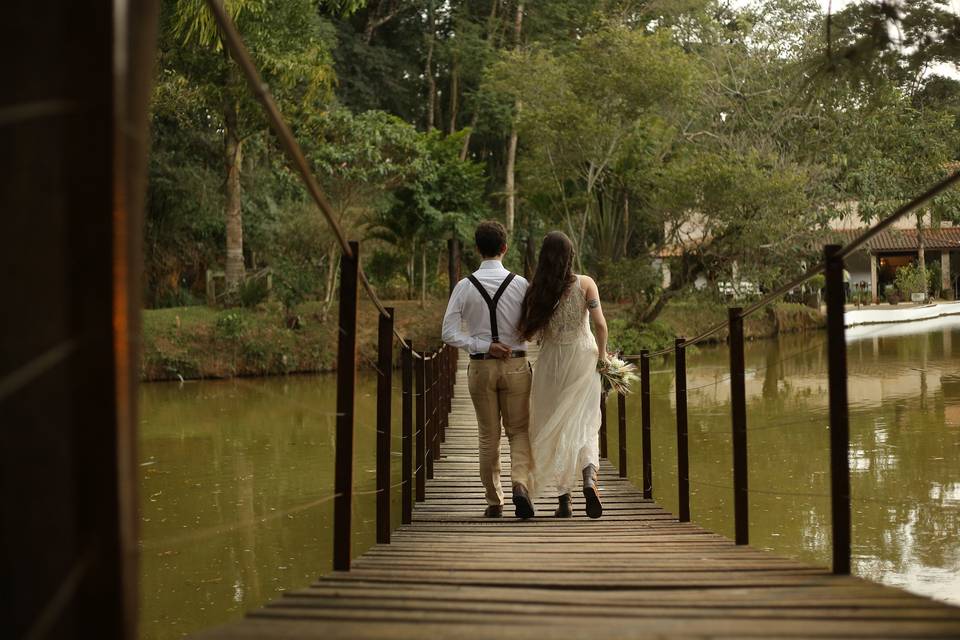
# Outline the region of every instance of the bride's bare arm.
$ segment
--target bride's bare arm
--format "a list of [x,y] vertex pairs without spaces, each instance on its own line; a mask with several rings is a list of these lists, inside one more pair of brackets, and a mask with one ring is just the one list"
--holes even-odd
[[588,276],[581,276],[583,279],[582,283],[585,294],[590,317],[592,321],[600,358],[606,358],[607,350],[608,330],[606,322],[600,302],[599,292],[596,282]]

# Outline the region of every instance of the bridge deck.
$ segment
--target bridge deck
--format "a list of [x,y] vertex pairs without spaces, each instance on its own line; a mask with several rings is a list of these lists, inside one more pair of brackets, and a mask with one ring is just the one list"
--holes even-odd
[[[601,475],[605,511],[602,520],[591,521],[584,516],[582,498],[575,499],[575,518],[561,521],[552,518],[553,500],[540,500],[538,517],[525,523],[510,517],[492,521],[478,517],[485,505],[477,474],[476,425],[461,362],[460,379],[442,456],[427,487],[427,502],[416,505],[413,524],[395,530],[391,545],[378,545],[356,560],[352,572],[330,574],[306,589],[291,592],[243,620],[199,634],[203,638],[477,638],[542,638],[761,637],[960,637],[960,609],[853,577],[834,577],[826,570],[747,547],[737,547],[728,539],[677,519],[647,499],[604,460]],[[509,487],[509,461],[504,457],[504,486]]]

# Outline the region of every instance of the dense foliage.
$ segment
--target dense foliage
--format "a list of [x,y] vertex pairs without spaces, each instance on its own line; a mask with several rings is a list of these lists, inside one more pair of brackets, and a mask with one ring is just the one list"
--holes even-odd
[[[580,268],[599,277],[605,296],[631,302],[638,320],[651,323],[670,301],[704,285],[706,293],[747,281],[770,288],[815,258],[829,219],[850,214],[868,221],[888,213],[950,170],[960,151],[960,82],[931,73],[932,65],[956,60],[956,20],[938,0],[856,3],[828,19],[814,0],[773,0],[758,2],[631,0],[379,0],[340,2],[305,0],[232,0],[227,3],[349,235],[363,240],[366,271],[386,296],[414,298],[446,291],[446,239],[469,238],[472,223],[483,216],[503,219],[512,233],[510,267],[529,270],[541,234],[552,227],[565,230],[578,247]],[[147,299],[154,307],[188,303],[202,294],[207,269],[226,270],[228,287],[239,286],[245,272],[269,265],[280,300],[289,308],[306,299],[332,302],[339,247],[283,158],[198,0],[164,0],[158,86],[155,90],[147,240]],[[934,222],[956,218],[955,196],[943,196],[931,206]]]

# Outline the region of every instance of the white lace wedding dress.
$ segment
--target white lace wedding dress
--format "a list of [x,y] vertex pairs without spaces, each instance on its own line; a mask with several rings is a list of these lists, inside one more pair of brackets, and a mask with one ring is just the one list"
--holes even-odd
[[554,487],[558,496],[570,492],[576,485],[583,468],[590,463],[598,465],[599,445],[601,379],[597,371],[598,347],[590,329],[585,293],[578,277],[562,297],[541,338],[540,354],[534,366],[531,391],[529,436],[534,463],[533,495],[542,495]]

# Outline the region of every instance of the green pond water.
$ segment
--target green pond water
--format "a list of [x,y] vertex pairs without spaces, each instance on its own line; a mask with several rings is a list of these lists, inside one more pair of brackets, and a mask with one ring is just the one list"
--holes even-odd
[[[335,377],[317,376],[143,385],[141,389],[141,638],[173,638],[234,619],[288,590],[303,587],[331,568]],[[854,573],[960,605],[960,357],[960,319],[848,329]],[[830,562],[827,360],[824,334],[815,333],[750,343],[746,346],[751,544],[824,566]],[[725,348],[710,346],[688,354],[691,514],[694,522],[725,535],[733,536],[728,354]],[[677,512],[673,359],[652,362],[653,495],[665,508]],[[357,398],[355,492],[374,490],[374,377],[361,375]],[[361,553],[374,542],[375,497],[363,494],[354,501],[354,552]],[[628,398],[629,477],[640,478],[640,396]],[[610,403],[610,453],[617,458],[616,408]],[[399,439],[394,439],[394,481],[399,480]],[[393,495],[395,524],[399,522],[399,489]],[[395,392],[394,417],[399,417],[399,394]]]

